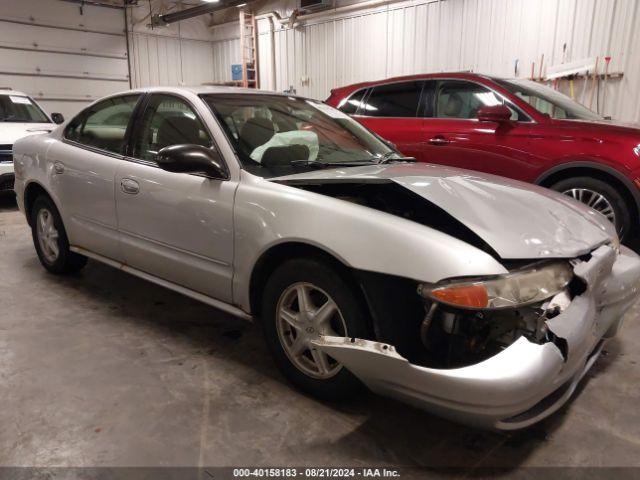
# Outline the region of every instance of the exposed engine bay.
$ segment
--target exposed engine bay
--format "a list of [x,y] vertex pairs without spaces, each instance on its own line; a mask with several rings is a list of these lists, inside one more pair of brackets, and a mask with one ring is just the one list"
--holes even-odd
[[414,362],[418,364],[434,368],[456,368],[478,363],[498,353],[512,344],[522,336],[534,343],[540,344],[556,340],[545,324],[546,320],[560,308],[548,309],[548,302],[542,305],[533,305],[521,308],[492,311],[466,311],[449,309],[434,302],[429,306],[419,329],[421,342],[424,347],[423,355]]
[[344,182],[316,183],[296,183],[291,186],[365,206],[416,222],[443,232],[468,243],[497,258],[497,254],[490,246],[471,230],[441,208],[398,184],[392,181],[384,180],[383,181],[362,183]]
[[[511,345],[521,337],[538,344],[553,342],[566,357],[566,341],[555,336],[546,326],[546,321],[558,315],[570,303],[574,296],[585,291],[584,282],[575,277],[565,292],[552,299],[516,308],[477,310],[461,309],[421,298],[416,293],[419,285],[408,280],[361,272],[360,277],[376,321],[376,339],[394,345],[398,352],[414,364],[432,368],[457,368],[475,364],[492,357]],[[500,260],[508,269],[523,268],[540,263],[532,260],[518,261],[503,261],[491,247],[467,227],[439,207],[395,183],[383,182],[354,184],[350,182],[295,184],[300,188],[365,206],[423,224],[471,244]]]
[[[562,313],[575,295],[584,290],[580,281],[573,282],[567,290],[546,301],[517,308],[509,308],[494,310],[472,310],[455,308],[436,302],[424,300],[415,294],[417,286],[406,279],[380,278],[375,275],[361,273],[362,285],[374,317],[376,329],[375,340],[394,345],[398,353],[414,364],[426,367],[446,369],[462,367],[479,363],[501,352],[522,337],[535,344],[554,343],[564,357],[568,356],[566,340],[557,336],[548,328],[547,322]],[[384,306],[390,304],[396,307]]]

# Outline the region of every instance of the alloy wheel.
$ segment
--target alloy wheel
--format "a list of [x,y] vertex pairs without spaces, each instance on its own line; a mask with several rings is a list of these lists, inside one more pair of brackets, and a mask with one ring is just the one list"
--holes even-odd
[[289,286],[281,295],[277,305],[276,318],[276,323],[279,340],[287,356],[294,366],[307,375],[319,379],[328,379],[336,375],[342,367],[336,360],[316,348],[311,342],[318,339],[323,335],[332,336],[347,336],[347,331],[344,319],[336,303],[325,291],[310,283],[299,282]]
[[611,223],[616,224],[616,218],[614,208],[608,199],[598,192],[584,188],[572,188],[561,193],[571,197],[604,215]]
[[37,220],[37,234],[38,240],[42,253],[48,263],[54,264],[59,257],[60,251],[58,241],[59,235],[54,223],[54,218],[51,212],[47,208],[43,208],[38,211]]

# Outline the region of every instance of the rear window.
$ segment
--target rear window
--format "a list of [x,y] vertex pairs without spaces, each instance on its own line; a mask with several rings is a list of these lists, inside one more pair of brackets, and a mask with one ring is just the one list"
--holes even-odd
[[91,147],[119,154],[123,153],[126,131],[130,117],[139,98],[137,94],[109,98],[94,105],[83,111],[71,121],[65,131],[65,137],[70,140]]
[[359,113],[366,116],[387,117],[416,117],[418,109],[422,87],[422,82],[411,81],[377,86],[372,88],[371,92],[366,99],[366,102],[362,105]]
[[367,89],[363,89],[358,91],[340,102],[337,108],[343,112],[347,114],[356,114],[360,106],[365,93]]

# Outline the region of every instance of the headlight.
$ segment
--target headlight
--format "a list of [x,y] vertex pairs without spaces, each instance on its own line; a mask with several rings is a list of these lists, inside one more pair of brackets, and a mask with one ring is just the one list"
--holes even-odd
[[640,157],[640,144],[638,144],[635,148],[634,146],[633,152],[634,152],[636,156]]
[[568,263],[562,262],[528,269],[504,275],[471,281],[455,282],[444,282],[434,285],[421,284],[418,290],[419,294],[434,301],[457,307],[476,309],[493,309],[515,307],[543,301],[562,291],[569,283],[573,274],[572,268]]

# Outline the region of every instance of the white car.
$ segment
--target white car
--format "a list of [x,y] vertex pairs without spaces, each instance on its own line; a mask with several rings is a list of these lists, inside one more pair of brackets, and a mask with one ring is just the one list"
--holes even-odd
[[20,138],[31,134],[51,132],[57,123],[61,123],[65,120],[61,114],[54,113],[51,119],[36,102],[26,94],[8,89],[0,89],[0,192],[13,190],[14,180],[14,170],[12,152],[14,142]]

